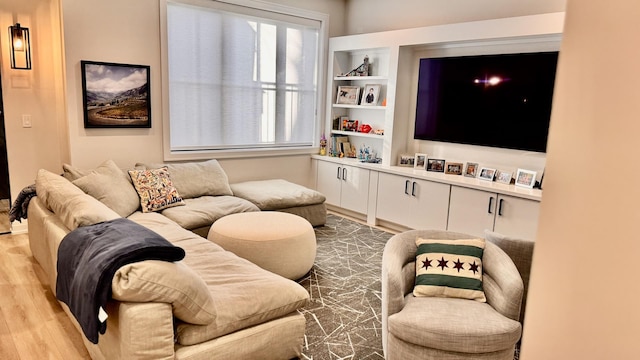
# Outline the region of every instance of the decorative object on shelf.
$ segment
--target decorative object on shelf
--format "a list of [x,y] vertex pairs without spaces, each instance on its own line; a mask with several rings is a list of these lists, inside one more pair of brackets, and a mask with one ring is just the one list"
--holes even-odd
[[357,67],[346,74],[343,76],[369,76],[369,58],[366,54],[362,64]]
[[342,121],[342,124],[340,130],[343,131],[351,131],[356,132],[358,128],[358,120],[350,120],[347,118]]
[[327,139],[326,138],[324,133],[323,133],[320,140],[320,155],[325,156],[326,154]]
[[364,144],[363,143],[359,151],[358,158],[361,162],[372,163],[380,163],[381,159],[377,157],[370,147]]
[[417,169],[426,170],[426,162],[428,155],[425,153],[416,153],[415,155],[414,164],[414,168]]
[[357,105],[359,99],[360,87],[356,86],[338,86],[336,104]]
[[473,163],[467,162],[466,165],[464,173],[464,176],[468,177],[472,177],[475,178],[477,174],[478,165],[477,163]]
[[14,25],[9,27],[10,47],[10,63],[12,69],[25,70],[30,70],[31,68],[30,36],[29,29],[21,26],[19,22]]
[[81,60],[81,67],[84,115],[84,128],[151,128],[150,81],[150,66],[87,61]]
[[452,162],[450,163],[446,163],[446,168],[445,173],[448,174],[457,175],[461,175],[462,173],[463,167],[463,163]]
[[426,170],[428,171],[435,172],[444,172],[445,168],[445,160],[443,159],[428,159],[427,162],[427,166]]
[[408,154],[400,154],[399,157],[398,166],[405,167],[413,167],[415,159],[414,155]]
[[370,125],[366,124],[362,124],[358,129],[358,132],[364,133],[368,133],[371,132],[372,129]]
[[500,171],[499,169],[496,174],[496,182],[502,183],[505,184],[510,184],[512,179],[512,172],[504,171]]
[[375,131],[374,129],[374,134],[379,135],[384,135],[384,129],[376,129]]
[[381,85],[377,84],[368,84],[364,86],[363,94],[360,105],[369,106],[377,106],[378,102]]
[[[516,175],[515,181],[515,185],[518,186],[528,188],[533,188],[533,187],[535,183],[536,174],[538,174],[534,171],[526,170],[522,169],[518,169]],[[541,178],[540,184],[542,183],[542,179]]]
[[496,171],[496,169],[484,167],[482,167],[478,176],[478,178],[484,180],[489,181],[493,181]]

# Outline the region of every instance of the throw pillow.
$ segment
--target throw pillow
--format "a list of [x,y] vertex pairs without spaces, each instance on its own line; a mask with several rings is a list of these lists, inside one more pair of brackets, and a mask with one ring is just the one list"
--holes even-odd
[[166,166],[159,169],[141,170],[128,170],[134,186],[139,196],[141,208],[144,213],[159,211],[173,206],[186,205],[173,184]]
[[81,177],[73,181],[73,184],[77,186],[85,192],[103,203],[123,217],[127,217],[134,212],[140,207],[140,201],[128,175],[117,166],[112,160],[108,160],[87,175]]
[[485,244],[484,239],[470,239],[450,240],[428,239],[417,238],[416,243],[417,247],[416,258],[416,278],[413,292],[414,296],[450,297],[468,299],[486,302],[486,298],[482,286],[482,260]]

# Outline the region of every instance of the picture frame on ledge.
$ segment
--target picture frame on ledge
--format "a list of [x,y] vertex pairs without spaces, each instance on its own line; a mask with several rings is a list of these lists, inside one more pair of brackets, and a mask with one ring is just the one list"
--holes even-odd
[[355,105],[359,104],[358,103],[360,90],[360,86],[338,86],[336,104]]
[[399,157],[398,162],[398,166],[405,167],[414,167],[415,157],[413,154],[400,154]]
[[427,162],[427,169],[425,170],[432,172],[444,172],[445,170],[445,160],[443,159],[428,159]]
[[512,172],[502,171],[501,172],[500,170],[496,172],[495,181],[499,183],[506,184],[510,184],[512,179]]
[[450,162],[446,163],[446,167],[445,174],[456,175],[462,175],[463,165],[462,163],[453,162],[449,163]]
[[81,69],[84,122],[84,128],[151,128],[150,66],[90,61],[81,60]]
[[417,153],[415,154],[414,165],[414,169],[417,169],[426,170],[427,156],[429,156],[425,153]]
[[464,176],[466,177],[470,177],[474,178],[477,176],[478,164],[476,163],[467,162],[465,167]]
[[367,106],[377,106],[378,104],[381,85],[377,84],[366,84],[363,89],[362,99],[361,97],[360,105]]
[[531,189],[535,185],[537,172],[523,169],[518,169],[516,173],[515,184],[516,186],[523,187]]
[[493,181],[495,176],[496,171],[497,170],[493,168],[483,167],[480,170],[478,177],[479,179],[487,181]]

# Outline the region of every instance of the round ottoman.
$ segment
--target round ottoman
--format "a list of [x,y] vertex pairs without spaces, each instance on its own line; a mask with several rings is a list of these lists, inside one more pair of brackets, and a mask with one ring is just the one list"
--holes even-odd
[[248,260],[267,270],[293,280],[303,277],[312,268],[316,254],[316,240],[313,228],[307,220],[299,216],[287,213],[274,211],[262,211],[231,214],[223,217],[214,222],[208,234],[208,239],[213,242],[243,258]]

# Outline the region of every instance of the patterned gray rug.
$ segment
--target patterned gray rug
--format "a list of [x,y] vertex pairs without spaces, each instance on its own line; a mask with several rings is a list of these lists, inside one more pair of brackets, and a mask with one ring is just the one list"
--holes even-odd
[[381,335],[381,262],[383,249],[386,242],[393,234],[388,233],[329,213],[325,226],[316,228],[317,244],[317,255],[314,266],[308,275],[298,282],[310,293],[310,302],[302,312],[306,319],[306,332],[302,359],[324,360],[343,359],[383,359]]

